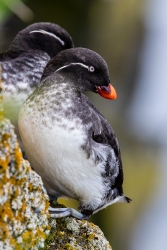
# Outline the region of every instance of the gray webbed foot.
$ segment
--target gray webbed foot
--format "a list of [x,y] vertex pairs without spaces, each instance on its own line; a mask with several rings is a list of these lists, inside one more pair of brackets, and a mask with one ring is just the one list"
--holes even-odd
[[72,208],[55,208],[49,207],[50,217],[53,218],[60,218],[68,216],[70,216],[74,217],[78,219],[88,219],[89,217],[89,216],[79,213],[79,212]]

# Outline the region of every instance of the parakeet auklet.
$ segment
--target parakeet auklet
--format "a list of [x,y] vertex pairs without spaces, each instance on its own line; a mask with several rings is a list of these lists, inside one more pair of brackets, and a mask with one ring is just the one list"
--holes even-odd
[[60,209],[50,208],[51,217],[61,217],[71,215],[80,219],[87,218],[98,211],[116,202],[130,202],[130,199],[124,196],[122,187],[123,179],[123,172],[119,145],[113,130],[107,121],[94,106],[91,102],[82,92],[85,91],[91,91],[97,93],[106,98],[112,99],[116,99],[116,93],[110,82],[109,74],[107,65],[103,58],[96,53],[88,49],[82,48],[73,48],[61,52],[48,63],[43,74],[41,84],[29,97],[22,106],[19,116],[19,129],[26,153],[31,164],[37,173],[41,176],[48,193],[52,197],[57,198],[63,196],[70,197],[80,202],[79,209],[82,213],[70,208],[64,208]]
[[62,28],[57,24],[41,22],[42,23],[36,23],[29,26],[23,30],[19,32],[11,44],[9,48],[6,52],[0,54],[0,66],[2,70],[2,75],[3,101],[4,113],[6,117],[10,118],[13,124],[17,124],[18,114],[21,106],[26,99],[33,91],[36,88],[40,81],[44,68],[50,59],[54,57],[59,52],[65,49],[72,48],[73,46],[73,42],[69,34]]

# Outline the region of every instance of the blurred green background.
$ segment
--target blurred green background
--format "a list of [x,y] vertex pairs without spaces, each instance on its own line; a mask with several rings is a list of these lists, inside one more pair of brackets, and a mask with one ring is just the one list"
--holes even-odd
[[[145,0],[46,0],[29,0],[22,2],[18,0],[0,0],[0,52],[5,51],[19,30],[24,28],[31,23],[43,21],[57,23],[68,31],[72,37],[76,47],[80,46],[89,48],[99,53],[106,61],[109,66],[111,81],[117,92],[119,98],[115,101],[108,101],[93,93],[88,93],[89,97],[111,124],[116,134],[120,144],[124,169],[124,193],[133,200],[130,204],[115,204],[95,214],[90,220],[99,225],[106,237],[110,242],[114,250],[129,250],[129,243],[131,240],[133,230],[140,219],[147,203],[152,196],[152,190],[159,179],[157,166],[158,148],[157,144],[152,145],[150,141],[142,142],[132,133],[126,116],[136,84],[138,72],[139,58],[144,37],[146,32],[144,19],[145,11]],[[77,206],[76,201],[66,200],[61,201],[68,206]]]

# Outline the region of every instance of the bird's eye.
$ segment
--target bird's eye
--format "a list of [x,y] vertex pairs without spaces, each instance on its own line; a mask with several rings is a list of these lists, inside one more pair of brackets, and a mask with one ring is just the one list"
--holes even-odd
[[96,69],[92,66],[89,66],[88,71],[90,72],[94,72],[95,70]]

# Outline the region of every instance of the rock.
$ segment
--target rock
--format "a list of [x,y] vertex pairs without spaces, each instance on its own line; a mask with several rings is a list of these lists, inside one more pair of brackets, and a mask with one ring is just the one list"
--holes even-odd
[[45,190],[41,179],[31,168],[28,161],[24,160],[15,134],[13,126],[8,119],[4,119],[1,114],[0,121],[0,249],[7,250],[18,249],[16,250],[29,249],[34,250],[44,246],[44,242],[49,232],[50,228],[48,223],[49,215],[48,209],[49,205],[48,197]]
[[45,248],[45,250],[55,250],[59,249],[59,250],[63,249],[76,250],[112,250],[112,249],[105,237],[103,233],[98,226],[94,225],[94,224],[84,220],[80,220],[70,217],[64,217],[66,218],[57,219],[55,223],[55,219],[50,219],[50,223],[51,229],[50,234],[47,240],[46,239],[47,244]]

